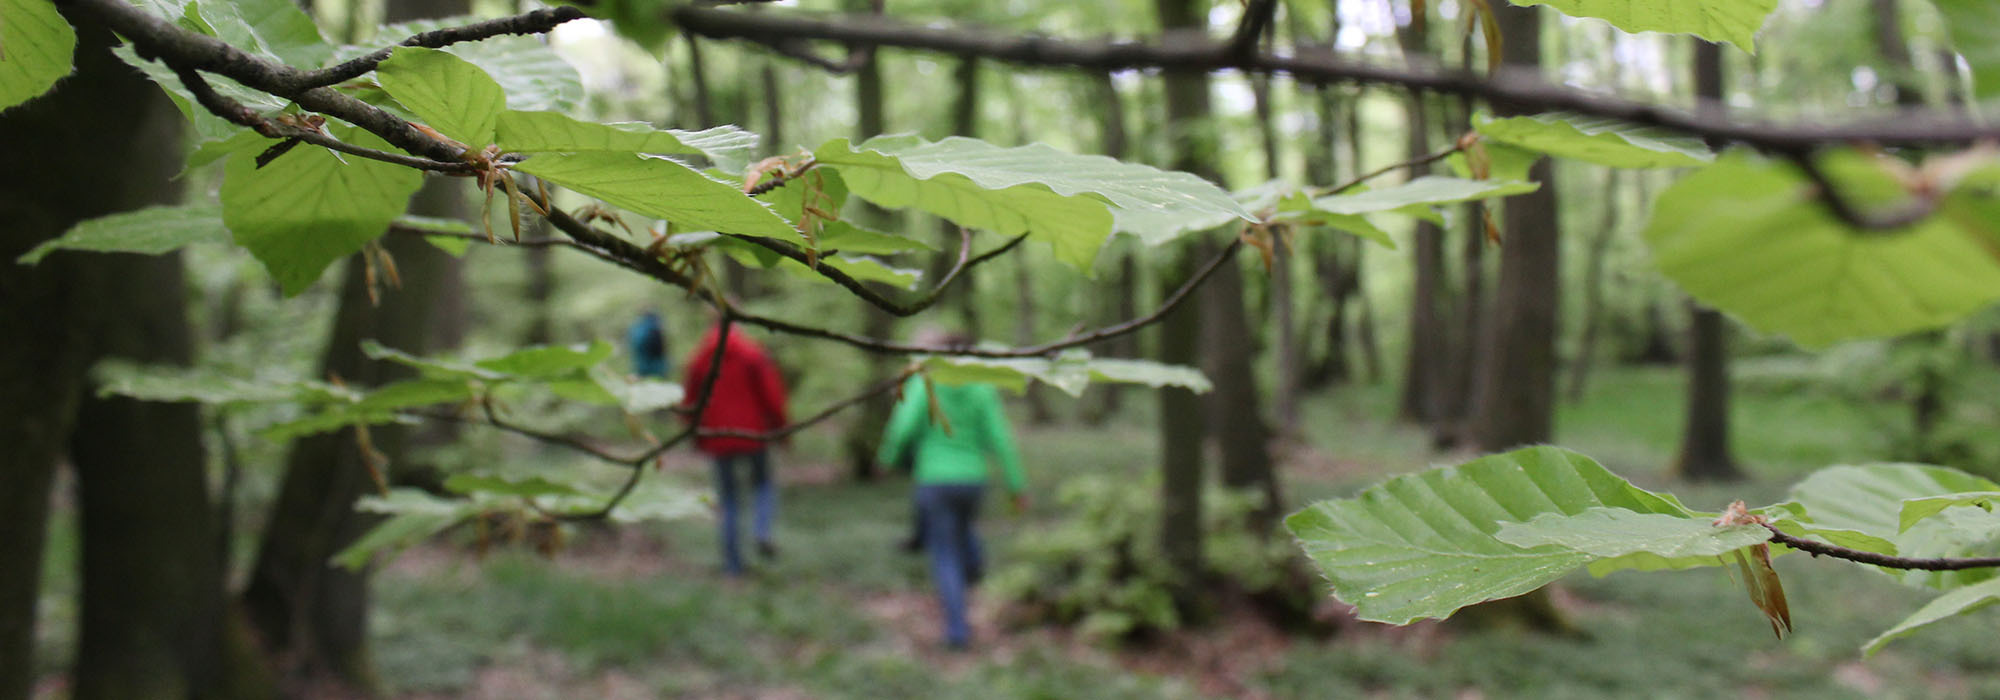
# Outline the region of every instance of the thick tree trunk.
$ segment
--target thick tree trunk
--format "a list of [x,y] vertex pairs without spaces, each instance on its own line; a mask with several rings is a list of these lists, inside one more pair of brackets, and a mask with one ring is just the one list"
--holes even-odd
[[[374,491],[379,470],[402,462],[407,431],[400,425],[370,427],[367,439],[389,464],[372,466],[361,451],[353,428],[294,440],[277,500],[273,505],[243,600],[259,635],[284,664],[291,682],[312,684],[331,683],[352,691],[371,692],[376,684],[366,646],[367,572],[336,567],[327,560],[365,532],[376,519],[353,509],[360,495]],[[341,298],[319,374],[356,386],[378,386],[412,375],[406,366],[367,359],[360,349],[360,341],[373,338],[386,346],[421,355],[430,352],[431,324],[449,256],[411,237],[391,236],[381,240],[398,265],[402,287],[379,290],[380,307],[370,304],[364,267],[359,257],[349,259],[343,277]]]
[[[1472,433],[1477,449],[1488,452],[1548,441],[1553,433],[1554,381],[1559,285],[1559,237],[1557,201],[1551,163],[1544,157],[1529,170],[1530,179],[1543,184],[1536,192],[1508,198],[1503,208],[1500,270],[1484,346],[1489,361],[1481,366],[1478,394],[1481,403],[1473,418]],[[1520,626],[1542,631],[1567,631],[1572,627],[1554,606],[1544,588],[1519,597],[1475,606],[1461,614],[1471,625]],[[1509,65],[1532,67],[1540,66],[1539,21],[1535,9],[1498,4],[1493,7],[1505,39],[1502,59]],[[1498,105],[1496,112],[1505,117],[1521,112]]]
[[[401,425],[368,428],[368,442],[387,464],[372,464],[359,445],[360,437],[353,428],[296,439],[288,455],[277,501],[273,504],[242,601],[253,630],[279,661],[288,685],[296,692],[308,687],[325,691],[374,693],[378,688],[367,646],[368,571],[351,571],[332,565],[328,559],[362,535],[377,519],[354,510],[355,501],[389,476],[383,471],[403,464],[409,434]],[[363,253],[347,260],[332,331],[318,373],[354,386],[377,386],[413,375],[409,367],[368,359],[359,348],[364,338],[419,355],[431,352],[438,340],[451,340],[451,332],[439,333],[440,306],[463,289],[460,261],[414,237],[388,236],[379,241],[398,269],[401,286],[376,289],[379,305],[370,299]],[[394,3],[386,9],[386,22],[464,14],[470,8],[467,0],[425,0]],[[434,184],[418,197],[430,211],[449,211],[457,194],[450,184]]]
[[68,441],[91,358],[91,330],[104,300],[89,288],[91,260],[75,254],[57,254],[32,267],[12,262],[42,241],[56,237],[77,222],[154,203],[163,191],[158,139],[168,135],[148,127],[148,102],[157,102],[157,89],[110,55],[111,33],[78,17],[77,69],[49,94],[0,114],[0,150],[11,163],[35,165],[0,169],[0,279],[0,375],[0,425],[0,572],[0,671],[0,700],[29,698],[35,682],[33,652],[51,484],[55,466]]
[[[210,694],[220,683],[219,634],[224,598],[213,513],[209,505],[200,406],[190,403],[152,403],[120,397],[97,397],[92,390],[81,401],[70,446],[82,516],[82,600],[74,698],[181,698]],[[88,261],[87,290],[102,310],[91,330],[96,357],[112,357],[148,364],[188,365],[194,348],[187,321],[179,255],[148,257],[120,254]],[[155,142],[171,152],[175,138],[161,132]],[[154,173],[170,193],[163,171]]]

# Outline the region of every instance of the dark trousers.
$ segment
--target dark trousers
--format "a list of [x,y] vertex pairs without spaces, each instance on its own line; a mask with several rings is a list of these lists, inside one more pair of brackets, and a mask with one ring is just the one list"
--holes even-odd
[[975,526],[984,486],[976,484],[926,484],[916,487],[915,500],[923,522],[924,541],[945,617],[945,640],[949,645],[962,646],[970,642],[970,629],[966,614],[968,589],[983,573],[983,555]]
[[738,494],[736,473],[738,464],[748,463],[750,487],[754,490],[754,507],[753,536],[760,542],[770,542],[776,506],[776,490],[770,477],[767,450],[747,454],[714,457],[714,475],[721,514],[721,546],[725,571],[731,574],[741,574],[743,567],[739,537]]

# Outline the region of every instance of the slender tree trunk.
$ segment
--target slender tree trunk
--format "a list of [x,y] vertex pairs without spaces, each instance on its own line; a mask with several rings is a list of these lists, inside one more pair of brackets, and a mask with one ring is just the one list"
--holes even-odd
[[[1480,407],[1473,417],[1472,432],[1477,449],[1488,452],[1548,441],[1553,433],[1555,342],[1557,335],[1559,261],[1558,208],[1551,163],[1545,157],[1530,167],[1529,178],[1543,185],[1535,192],[1508,198],[1503,209],[1500,271],[1484,347],[1489,359],[1480,369]],[[1518,626],[1547,631],[1567,631],[1572,628],[1555,607],[1544,588],[1526,595],[1471,607],[1461,614],[1471,625]],[[1532,67],[1540,66],[1539,21],[1535,9],[1498,4],[1493,7],[1505,39],[1502,59],[1509,65]],[[1520,115],[1520,111],[1498,104],[1495,111],[1503,116]]]
[[[893,405],[893,397],[881,396],[864,402],[843,438],[851,473],[858,481],[871,481],[879,477],[879,469],[875,462],[876,449]],[[878,53],[871,51],[855,73],[857,120],[857,140],[881,134],[886,130],[884,88]],[[896,318],[870,305],[864,309],[864,333],[870,337],[887,338],[894,332]],[[892,371],[893,358],[877,354],[868,354],[869,383],[885,380]],[[842,214],[866,222],[878,222],[885,217],[881,212],[863,203],[855,202],[846,206]],[[848,11],[870,11],[879,15],[883,10],[883,0],[848,0]],[[877,291],[888,291],[886,285],[877,285]]]
[[1584,298],[1581,336],[1571,370],[1567,398],[1572,403],[1581,401],[1585,394],[1590,372],[1596,361],[1597,344],[1601,323],[1604,289],[1604,266],[1608,250],[1617,230],[1619,201],[1618,188],[1621,172],[1618,168],[1608,169],[1605,180],[1602,218],[1589,243],[1583,284]]
[[[1680,477],[1692,480],[1735,480],[1743,477],[1732,454],[1729,439],[1729,386],[1726,323],[1720,312],[1690,302],[1691,316],[1689,350],[1689,390],[1686,422],[1675,470]],[[1721,46],[1692,38],[1694,43],[1693,70],[1696,96],[1706,113],[1721,115],[1724,94]]]
[[[1270,323],[1276,326],[1274,405],[1279,435],[1290,436],[1296,434],[1299,418],[1298,379],[1302,373],[1300,340],[1295,330],[1294,251],[1289,243],[1279,240],[1273,242],[1274,248],[1269,280],[1272,317]],[[1266,75],[1252,81],[1259,132],[1263,140],[1266,177],[1276,180],[1281,172],[1281,153],[1279,140],[1273,124],[1273,110],[1270,80]]]
[[[1015,299],[1015,320],[1014,339],[1017,344],[1026,345],[1034,342],[1039,321],[1034,276],[1029,260],[1025,255],[1016,252],[1014,285]],[[1050,424],[1054,419],[1044,389],[1038,381],[1030,384],[1025,392],[1024,398],[1029,410],[1029,423],[1039,426]]]
[[[953,106],[951,134],[957,136],[977,136],[980,91],[979,84],[979,60],[968,58],[960,61],[954,73],[954,82],[958,90]],[[964,270],[954,283],[954,287],[946,291],[947,302],[957,309],[963,329],[970,337],[979,338],[981,327],[974,284],[975,270]],[[962,241],[960,227],[946,220],[939,219],[939,251],[932,261],[927,279],[942,279],[956,262]]]
[[[1206,571],[1202,531],[1203,451],[1206,430],[1201,397],[1184,388],[1159,389],[1160,450],[1163,459],[1161,544],[1171,571],[1179,577],[1172,585],[1178,608],[1199,614],[1203,610],[1198,584]],[[1216,180],[1219,142],[1210,119],[1209,77],[1203,72],[1169,72],[1164,76],[1166,99],[1165,133],[1172,152],[1172,168]],[[1157,337],[1160,360],[1169,364],[1199,366],[1202,312],[1198,303],[1181,304],[1161,320]],[[1189,0],[1155,0],[1162,26],[1168,31],[1198,29],[1206,24],[1206,5]],[[1160,283],[1163,294],[1192,278],[1200,263],[1194,246],[1178,246]]]
[[[531,345],[553,343],[554,335],[550,305],[555,285],[555,277],[548,246],[533,246],[523,251],[524,263],[527,269],[526,304],[531,317],[523,341]],[[533,227],[539,230],[546,230],[546,222],[539,222]]]
[[[1439,311],[1443,301],[1442,284],[1444,273],[1443,231],[1437,224],[1426,220],[1418,222],[1415,234],[1413,283],[1410,310],[1410,332],[1406,352],[1405,372],[1398,407],[1398,420],[1427,423],[1438,415],[1436,383],[1441,379],[1441,360],[1445,351],[1443,327]],[[1412,158],[1429,152],[1429,110],[1425,95],[1413,94],[1408,98],[1409,112],[1408,152]],[[1428,168],[1416,168],[1410,174],[1415,177],[1428,173]]]
[[[1104,108],[1100,150],[1103,155],[1122,160],[1128,156],[1128,138],[1123,100],[1111,74],[1106,72],[1094,74],[1093,86],[1098,101]],[[1135,317],[1137,313],[1138,279],[1137,253],[1129,246],[1114,240],[1112,246],[1118,262],[1113,290],[1104,304],[1105,322],[1112,323]],[[1083,413],[1086,423],[1098,425],[1118,413],[1122,409],[1125,386],[1101,382],[1090,387],[1095,397],[1094,405]],[[1110,356],[1131,358],[1139,356],[1136,335],[1129,334],[1115,339],[1103,346],[1102,352]]]

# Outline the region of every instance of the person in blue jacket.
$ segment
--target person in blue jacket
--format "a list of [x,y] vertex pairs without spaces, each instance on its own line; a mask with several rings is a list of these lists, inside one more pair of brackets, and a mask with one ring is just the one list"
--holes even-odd
[[628,330],[628,347],[633,359],[634,375],[650,378],[666,378],[671,368],[668,354],[666,331],[658,312],[647,311]]

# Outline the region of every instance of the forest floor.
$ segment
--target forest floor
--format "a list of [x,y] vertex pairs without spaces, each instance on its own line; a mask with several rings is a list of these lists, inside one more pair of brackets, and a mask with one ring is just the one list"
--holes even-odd
[[[552,559],[507,547],[476,558],[464,538],[446,537],[404,553],[378,573],[372,630],[379,673],[397,698],[455,698],[1300,697],[1812,697],[2000,697],[2000,652],[1991,611],[1939,625],[1863,660],[1860,645],[1922,604],[1928,596],[1858,567],[1794,556],[1777,560],[1793,610],[1796,634],[1779,642],[1736,584],[1718,570],[1566,578],[1554,591],[1583,636],[1553,637],[1425,622],[1402,629],[1344,619],[1330,639],[1288,636],[1247,611],[1226,611],[1217,622],[1130,648],[1110,648],[1049,627],[1010,629],[997,603],[976,597],[974,650],[958,654],[941,650],[937,610],[922,559],[897,549],[910,521],[907,480],[855,483],[812,454],[830,454],[830,443],[803,438],[795,451],[781,454],[780,557],[739,580],[720,575],[711,520],[652,523],[581,531]],[[1623,368],[1605,373],[1588,397],[1562,407],[1558,439],[1649,488],[1672,490],[1696,508],[1717,508],[1732,499],[1772,503],[1806,471],[1829,464],[1883,459],[1892,441],[1883,432],[1900,407],[1802,388],[1789,380],[1738,381],[1735,441],[1751,480],[1723,486],[1677,485],[1664,476],[1681,415],[1678,371]],[[1430,452],[1423,431],[1387,422],[1394,391],[1380,386],[1341,390],[1308,404],[1305,442],[1287,448],[1283,477],[1293,505],[1346,493],[1384,476],[1458,458]],[[1038,501],[1024,517],[990,507],[982,523],[996,565],[1005,567],[1011,541],[1064,515],[1049,496],[1061,481],[1094,472],[1141,476],[1157,468],[1149,400],[1133,400],[1131,411],[1106,428],[1016,426]],[[705,485],[706,469],[693,455],[679,455],[666,474],[691,486]]]

